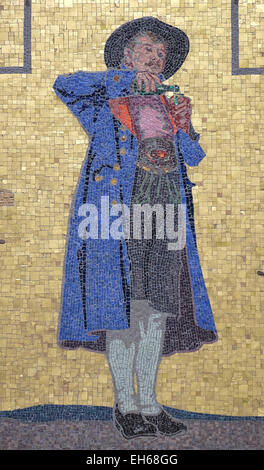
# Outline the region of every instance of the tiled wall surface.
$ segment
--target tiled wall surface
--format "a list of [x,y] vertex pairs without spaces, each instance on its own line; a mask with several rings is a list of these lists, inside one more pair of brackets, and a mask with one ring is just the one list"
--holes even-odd
[[7,0],[1,0],[0,9],[0,67],[14,66],[23,65],[23,35],[24,13],[24,0],[14,0],[11,2]]
[[264,4],[262,0],[243,0],[239,2],[239,29],[240,61],[240,67],[264,67]]
[[[203,346],[198,352],[176,354],[162,360],[157,381],[158,400],[168,406],[196,412],[242,416],[264,416],[263,383],[264,357],[264,278],[256,274],[264,265],[263,240],[263,154],[264,150],[263,113],[264,80],[262,75],[232,75],[231,22],[231,0],[200,1],[188,0],[141,0],[135,1],[107,0],[34,0],[32,4],[32,74],[1,74],[0,79],[1,101],[1,133],[0,188],[14,192],[14,205],[1,205],[0,210],[0,238],[6,241],[1,244],[0,298],[1,410],[10,410],[42,404],[86,405],[113,406],[112,382],[105,356],[83,350],[65,351],[59,348],[56,342],[65,246],[69,209],[90,138],[75,118],[54,93],[53,84],[58,75],[79,71],[105,71],[103,51],[108,36],[121,24],[142,16],[152,16],[183,29],[190,38],[190,52],[183,66],[168,82],[180,85],[182,91],[192,99],[194,128],[201,134],[200,142],[207,155],[198,168],[188,168],[189,177],[196,185],[193,190],[197,239],[201,263],[219,337],[218,343]],[[263,1],[239,1],[240,47],[240,67],[263,67],[264,55],[263,34],[264,8]],[[0,0],[0,66],[22,65],[23,59],[22,19],[24,2]]]

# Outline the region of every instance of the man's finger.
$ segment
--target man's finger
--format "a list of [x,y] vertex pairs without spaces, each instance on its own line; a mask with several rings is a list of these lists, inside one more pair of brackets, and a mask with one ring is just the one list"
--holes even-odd
[[178,103],[183,104],[187,105],[185,106],[190,106],[190,99],[187,97],[179,97],[178,99]]
[[148,76],[146,74],[144,78],[145,88],[145,92],[148,93],[149,93],[150,89],[150,80]]
[[156,84],[157,82],[153,79],[151,79],[150,82],[150,90],[151,92],[155,92],[156,90]]
[[[176,105],[175,110],[175,112],[191,112],[191,108],[187,105],[185,104],[187,103],[184,103]],[[171,103],[174,104],[174,102]]]
[[186,97],[179,97],[178,99],[178,103],[182,104],[183,103],[186,101],[185,98]]
[[177,114],[190,112],[189,108],[184,105],[177,105],[175,109],[175,111]]
[[151,78],[156,82],[160,84],[161,83],[162,83],[158,75],[154,74],[155,73],[148,72],[148,76],[149,74]]
[[138,90],[140,90],[140,91],[144,89],[144,82],[143,78],[140,77],[138,81]]

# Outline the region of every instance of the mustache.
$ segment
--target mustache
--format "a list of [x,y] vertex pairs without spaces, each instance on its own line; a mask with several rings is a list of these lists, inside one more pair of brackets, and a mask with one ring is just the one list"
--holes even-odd
[[160,61],[151,61],[144,64],[148,66],[156,65],[160,65]]

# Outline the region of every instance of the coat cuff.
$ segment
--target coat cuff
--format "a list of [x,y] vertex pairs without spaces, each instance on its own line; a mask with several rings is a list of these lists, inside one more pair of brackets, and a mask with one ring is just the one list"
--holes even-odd
[[206,155],[205,153],[199,144],[198,141],[194,141],[190,139],[190,137],[186,134],[180,129],[179,129],[176,135],[179,144],[180,150],[182,153],[185,163],[190,166],[197,166],[200,162]]

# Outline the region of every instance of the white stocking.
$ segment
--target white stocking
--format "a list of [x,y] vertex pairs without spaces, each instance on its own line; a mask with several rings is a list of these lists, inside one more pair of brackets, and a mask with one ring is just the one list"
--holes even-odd
[[120,409],[121,413],[135,412],[138,411],[134,387],[134,373],[133,369],[135,352],[135,344],[131,344],[128,348],[122,339],[118,338],[119,332],[117,332],[115,337],[114,333],[112,333],[108,340],[107,349],[107,357],[112,374],[115,391],[115,397]]
[[[156,394],[155,390],[157,373],[162,356],[162,351],[165,327],[166,314],[155,311],[149,307],[153,313],[149,313],[145,318],[145,322],[143,319],[139,320],[140,339],[136,356],[136,371],[138,387],[139,401],[142,413],[147,414],[157,414],[162,410],[156,399]],[[147,327],[145,332],[144,325],[147,320]]]

